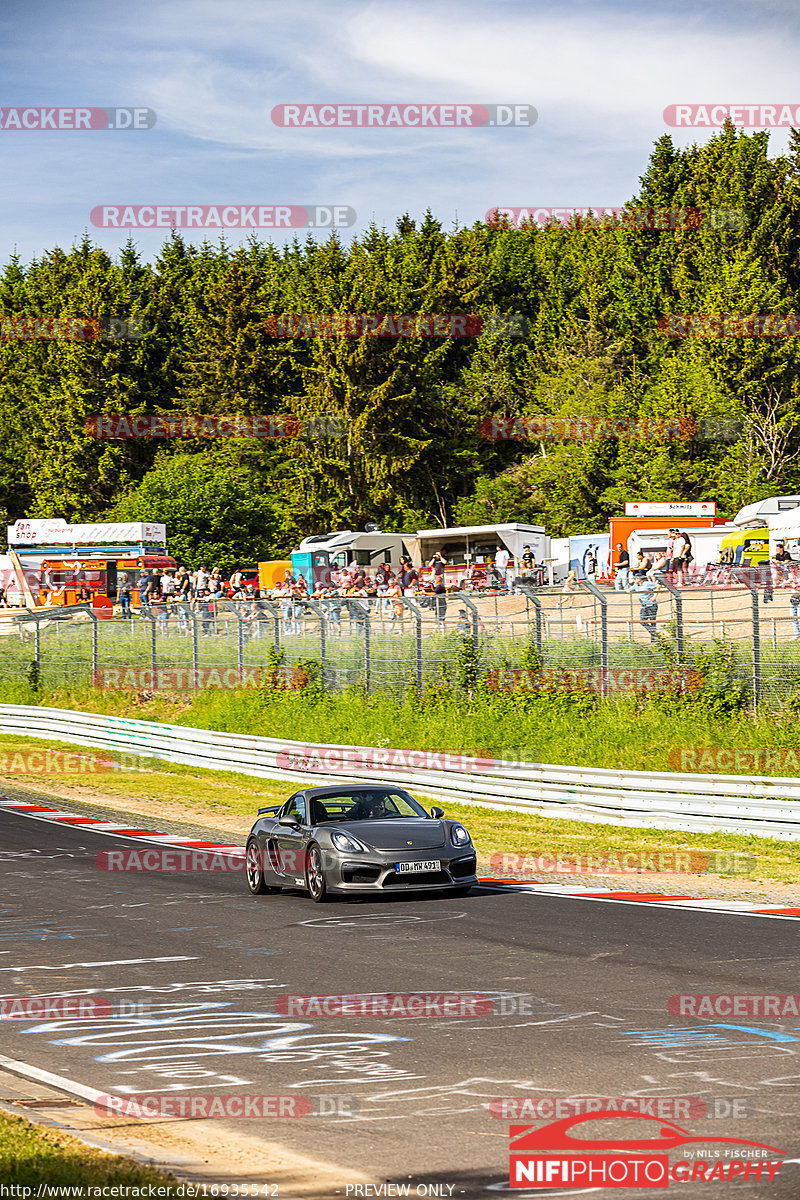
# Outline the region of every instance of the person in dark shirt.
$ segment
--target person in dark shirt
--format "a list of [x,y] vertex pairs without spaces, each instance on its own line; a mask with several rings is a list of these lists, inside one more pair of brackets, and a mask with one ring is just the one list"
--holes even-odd
[[623,547],[622,543],[618,543],[616,547],[618,555],[618,561],[615,579],[615,590],[626,590],[628,585],[630,566],[630,556],[627,550]]

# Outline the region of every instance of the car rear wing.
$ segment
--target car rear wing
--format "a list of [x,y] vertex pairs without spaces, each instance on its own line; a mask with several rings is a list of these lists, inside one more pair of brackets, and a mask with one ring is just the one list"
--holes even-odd
[[258,808],[258,815],[273,815],[278,813],[282,806],[282,804],[271,806]]

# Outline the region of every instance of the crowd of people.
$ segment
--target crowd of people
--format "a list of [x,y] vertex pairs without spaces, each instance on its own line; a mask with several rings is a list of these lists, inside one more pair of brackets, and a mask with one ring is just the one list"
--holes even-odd
[[[309,614],[307,601],[314,602],[333,636],[341,636],[343,616],[349,620],[352,629],[364,633],[368,607],[358,601],[373,601],[369,611],[392,629],[401,627],[412,611],[403,598],[413,597],[415,605],[431,610],[436,623],[442,627],[447,616],[447,592],[461,590],[461,584],[447,584],[445,574],[446,561],[438,551],[424,568],[417,570],[409,557],[402,556],[396,569],[384,561],[371,571],[355,562],[343,567],[322,572],[324,578],[310,584],[303,575],[286,570],[284,578],[262,592],[257,581],[248,581],[239,568],[226,580],[218,568],[209,569],[204,563],[195,572],[181,566],[176,569],[142,569],[136,578],[123,573],[118,580],[117,601],[122,618],[132,619],[134,590],[138,590],[140,619],[154,619],[162,633],[173,627],[173,618],[178,632],[189,632],[192,612],[200,619],[202,635],[215,633],[220,601],[234,601],[237,616],[243,621],[248,636],[261,636],[264,623],[271,618],[268,608],[256,602],[265,598],[280,607],[283,635],[303,633],[303,623]],[[471,628],[465,608],[458,613],[458,625],[465,633]]]

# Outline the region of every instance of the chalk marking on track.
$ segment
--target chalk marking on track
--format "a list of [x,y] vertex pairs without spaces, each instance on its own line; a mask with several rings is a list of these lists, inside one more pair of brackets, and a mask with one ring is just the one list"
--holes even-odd
[[52,970],[57,970],[115,965],[130,965],[150,963],[189,961],[198,961],[200,956],[165,956],[153,958],[141,958],[126,960],[110,960],[91,962],[77,962],[64,964],[48,965],[41,964],[0,968],[3,971]]

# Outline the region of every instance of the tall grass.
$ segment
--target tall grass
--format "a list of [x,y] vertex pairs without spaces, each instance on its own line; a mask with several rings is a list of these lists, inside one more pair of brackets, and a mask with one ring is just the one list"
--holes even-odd
[[[478,688],[471,696],[447,681],[420,694],[408,689],[401,699],[383,691],[369,696],[356,687],[335,695],[267,689],[209,690],[194,695],[141,694],[78,688],[34,691],[28,683],[0,684],[0,701],[7,703],[43,704],[303,742],[477,752],[501,758],[600,767],[667,771],[681,768],[675,752],[683,748],[717,747],[750,749],[781,748],[800,750],[800,724],[792,712],[726,713],[684,697],[622,697],[600,701],[588,693],[505,694]],[[800,774],[800,770],[781,764],[777,774]]]

